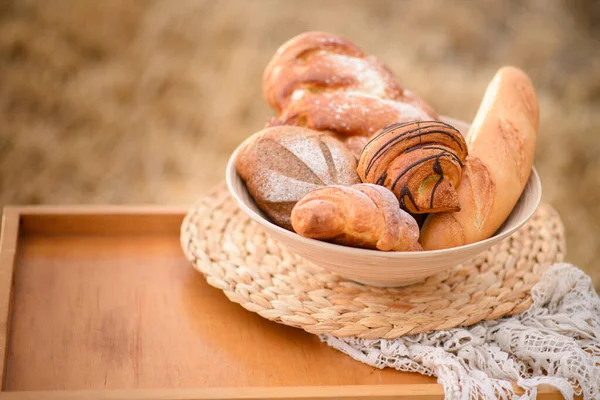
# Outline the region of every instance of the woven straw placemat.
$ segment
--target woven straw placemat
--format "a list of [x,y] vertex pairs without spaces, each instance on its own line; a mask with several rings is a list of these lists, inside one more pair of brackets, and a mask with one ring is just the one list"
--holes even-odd
[[315,334],[329,333],[335,336],[356,336],[364,338],[395,338],[405,335],[471,325],[485,319],[493,319],[522,312],[531,305],[530,290],[550,265],[563,260],[565,248],[563,226],[557,213],[548,205],[541,205],[531,220],[516,233],[470,261],[451,270],[431,277],[422,283],[402,288],[385,288],[366,286],[346,279],[315,266],[289,251],[269,236],[237,207],[224,185],[220,185],[188,212],[181,229],[181,241],[184,252],[195,268],[203,274],[210,285],[222,290],[229,299],[269,320],[300,328]]

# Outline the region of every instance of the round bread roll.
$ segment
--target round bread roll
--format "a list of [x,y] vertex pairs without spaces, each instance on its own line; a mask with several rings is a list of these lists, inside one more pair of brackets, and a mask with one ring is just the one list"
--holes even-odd
[[457,212],[432,214],[428,216],[421,230],[420,242],[425,250],[443,249],[473,243],[491,237],[500,227],[508,217],[522,193],[530,175],[534,158],[539,121],[539,107],[534,87],[528,76],[522,71],[516,68],[507,66],[500,69],[489,84],[477,114],[466,137],[469,155],[464,166],[461,181],[458,187],[458,194],[461,210]]
[[236,169],[259,208],[276,224],[292,231],[290,216],[293,207],[299,199],[312,190],[329,185],[352,185],[360,182],[356,170],[356,159],[341,141],[328,134],[294,126],[280,126],[265,129],[253,135],[243,143],[236,159]]

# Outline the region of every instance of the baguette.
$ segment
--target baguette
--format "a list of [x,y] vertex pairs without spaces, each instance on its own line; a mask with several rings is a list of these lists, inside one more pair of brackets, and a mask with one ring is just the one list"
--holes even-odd
[[530,175],[534,158],[539,121],[539,107],[534,87],[528,76],[522,71],[513,67],[503,67],[496,74],[488,86],[476,116],[470,128],[466,138],[469,154],[464,165],[461,181],[458,187],[458,195],[461,208],[459,212],[431,214],[427,217],[421,230],[420,242],[425,250],[433,250],[453,247],[473,243],[491,237],[500,227],[508,217],[522,193]]

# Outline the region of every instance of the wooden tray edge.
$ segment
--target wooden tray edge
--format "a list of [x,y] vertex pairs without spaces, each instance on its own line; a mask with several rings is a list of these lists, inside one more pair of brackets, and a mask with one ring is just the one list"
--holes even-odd
[[15,260],[19,230],[19,213],[17,208],[5,208],[2,217],[2,224],[0,230],[0,360],[3,362],[0,365],[0,387],[3,391],[6,375],[6,371],[8,356],[8,343],[10,328],[10,320],[12,301],[12,291]]
[[[0,371],[1,387],[0,398],[20,400],[31,399],[104,399],[108,400],[159,399],[197,399],[201,400],[212,399],[327,399],[331,398],[344,399],[382,399],[386,398],[427,400],[432,399],[441,399],[445,396],[441,384],[366,385],[348,386],[270,387],[176,389],[154,389],[67,391],[39,391],[5,392],[4,387],[8,357],[7,350],[10,328],[10,319],[15,258],[19,235],[23,229],[22,218],[34,217],[30,222],[41,221],[34,218],[48,216],[56,218],[83,217],[74,221],[83,222],[99,217],[104,218],[109,215],[135,218],[170,217],[182,219],[187,211],[185,207],[139,206],[8,206],[3,209],[0,231],[0,355],[2,362]],[[561,393],[550,387],[541,387],[538,391],[539,398],[546,400],[563,398]],[[84,229],[67,232],[70,233],[90,233]],[[516,394],[522,394],[523,390],[515,387]],[[43,229],[32,233],[46,233],[48,230]],[[136,228],[143,231],[147,226],[142,225]],[[119,229],[116,234],[122,233]]]
[[[206,400],[210,399],[221,400],[247,400],[260,399],[277,400],[300,399],[304,400],[333,399],[345,399],[349,400],[362,399],[370,400],[393,399],[403,399],[436,400],[445,398],[442,386],[438,384],[405,384],[403,385],[360,385],[296,387],[264,387],[230,388],[183,389],[159,390],[133,390],[55,391],[33,392],[4,392],[0,394],[0,399],[26,400],[35,399],[48,400],[67,399],[137,400],[141,399],[158,400],[172,399],[185,400]],[[549,387],[545,386],[538,389],[538,398],[546,400],[556,400],[564,398],[559,392]],[[523,390],[518,389],[517,394],[523,394]]]
[[18,221],[19,229],[18,234],[23,235],[142,235],[178,234],[187,208],[182,206],[157,206],[151,205],[141,206],[119,205],[77,205],[53,206],[41,205],[37,206],[8,206],[4,208],[3,214]]

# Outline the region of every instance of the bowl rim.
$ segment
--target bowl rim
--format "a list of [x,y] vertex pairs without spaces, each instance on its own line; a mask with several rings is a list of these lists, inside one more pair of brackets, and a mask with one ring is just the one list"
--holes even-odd
[[295,241],[324,250],[342,252],[359,256],[375,256],[400,259],[409,258],[423,258],[435,255],[439,256],[451,254],[456,252],[485,246],[491,242],[497,242],[511,235],[524,225],[533,215],[539,206],[542,195],[542,187],[538,172],[533,165],[526,187],[531,179],[537,194],[531,211],[512,228],[483,240],[476,242],[446,249],[414,251],[384,251],[373,249],[358,248],[327,242],[305,237],[281,227],[270,221],[249,207],[235,188],[233,181],[235,175],[245,185],[235,167],[237,156],[241,148],[248,138],[232,152],[226,167],[226,183],[230,193],[242,211],[253,220],[266,228],[273,230],[291,240]]

